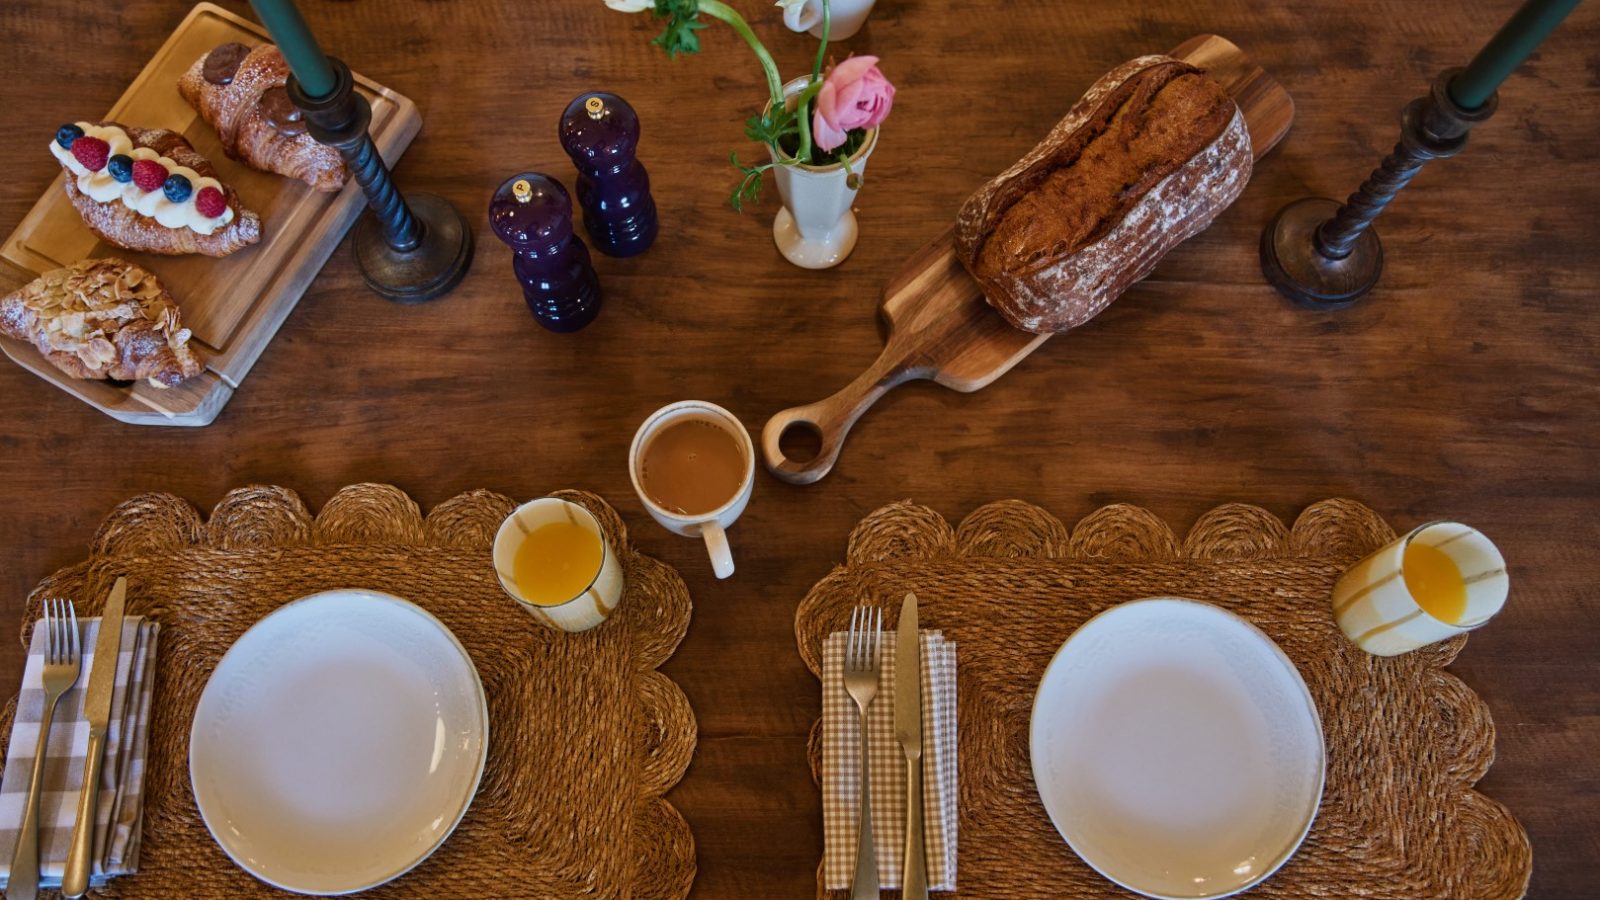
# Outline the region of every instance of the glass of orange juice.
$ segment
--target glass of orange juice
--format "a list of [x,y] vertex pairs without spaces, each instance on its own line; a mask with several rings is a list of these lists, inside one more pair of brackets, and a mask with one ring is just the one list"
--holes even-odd
[[1344,635],[1364,650],[1378,656],[1395,656],[1482,626],[1504,606],[1510,584],[1501,553],[1482,533],[1459,522],[1427,522],[1356,563],[1340,577],[1333,591],[1333,614]]
[[585,507],[556,497],[545,497],[523,504],[504,520],[497,533],[493,550],[494,566],[503,590],[534,618],[567,632],[583,632],[600,624],[617,609],[623,596],[624,579],[619,561],[597,519]]

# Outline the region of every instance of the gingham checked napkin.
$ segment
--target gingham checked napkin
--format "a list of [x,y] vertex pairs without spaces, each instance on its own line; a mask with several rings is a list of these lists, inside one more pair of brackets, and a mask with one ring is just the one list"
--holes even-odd
[[[142,816],[141,796],[153,684],[158,624],[130,615],[124,619],[98,802],[90,884],[102,887],[108,878],[132,873],[137,870]],[[61,698],[50,733],[40,811],[40,887],[58,888],[63,874],[80,793],[89,729],[82,707],[94,665],[93,650],[101,619],[80,620],[83,659],[79,679]],[[28,790],[44,704],[42,684],[44,628],[34,627],[0,787],[0,885],[8,882]]]
[[[956,890],[957,824],[956,644],[944,640],[941,631],[922,631],[922,661],[924,824],[926,866],[930,891]],[[828,889],[849,889],[854,873],[858,834],[858,797],[860,788],[859,711],[842,684],[846,633],[834,633],[823,643],[823,757],[822,788],[825,840],[824,878]],[[888,890],[900,887],[906,818],[906,759],[894,735],[895,633],[886,629],[882,640],[879,691],[868,712],[870,782],[874,839],[880,887]]]

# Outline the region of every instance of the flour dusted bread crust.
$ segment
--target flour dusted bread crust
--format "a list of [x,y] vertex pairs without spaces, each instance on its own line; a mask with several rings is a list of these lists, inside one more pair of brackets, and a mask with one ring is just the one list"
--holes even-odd
[[256,169],[298,179],[319,191],[334,192],[340,190],[347,180],[347,170],[337,150],[319,143],[308,133],[301,113],[288,98],[286,86],[290,70],[277,47],[270,44],[250,48],[236,42],[218,46],[197,60],[178,81],[179,94],[216,130],[227,155]]
[[75,379],[145,381],[157,388],[170,388],[200,373],[202,367],[188,346],[190,331],[181,325],[178,307],[159,280],[145,269],[127,261],[110,257],[87,260],[48,272],[13,293],[0,298],[0,334],[32,343],[53,365]]
[[1241,111],[1220,85],[1189,64],[1166,56],[1145,56],[1123,64],[1100,79],[1032,152],[970,197],[958,213],[955,244],[958,257],[979,282],[989,303],[1016,327],[1039,333],[1066,331],[1090,320],[1133,284],[1147,276],[1168,251],[1205,227],[1240,194],[1250,175],[1254,155]]

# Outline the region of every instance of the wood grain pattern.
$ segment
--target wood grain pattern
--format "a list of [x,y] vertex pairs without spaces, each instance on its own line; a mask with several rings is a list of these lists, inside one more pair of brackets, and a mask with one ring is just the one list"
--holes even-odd
[[[777,412],[762,429],[762,456],[770,473],[791,484],[812,484],[832,470],[851,427],[887,391],[910,380],[927,379],[961,392],[974,392],[992,383],[1054,335],[1027,332],[1010,326],[986,301],[977,282],[971,278],[955,254],[953,226],[913,256],[893,275],[885,289],[880,314],[887,335],[885,348],[871,367],[849,385],[822,401]],[[1293,97],[1236,45],[1218,35],[1198,35],[1177,46],[1169,54],[1198,66],[1223,85],[1243,111],[1255,159],[1260,160],[1287,135],[1294,117]],[[788,456],[781,443],[786,432],[797,427],[816,432],[821,448],[809,458],[797,459]]]
[[[132,253],[100,241],[87,229],[63,192],[64,173],[59,175],[0,248],[0,259],[9,264],[0,273],[26,280],[85,258],[119,253],[153,270],[177,299],[206,371],[179,388],[160,390],[143,383],[127,387],[67,378],[24,342],[4,340],[2,349],[17,363],[116,419],[135,424],[203,426],[214,420],[365,205],[360,188],[353,183],[337,194],[319,193],[308,186],[228,159],[214,130],[177,94],[177,78],[211,48],[232,41],[255,44],[270,40],[259,25],[204,1],[193,8],[104,117],[134,126],[167,128],[183,135],[264,221],[263,241],[219,260],[200,256],[166,257]],[[356,84],[372,105],[371,132],[383,158],[393,163],[420,129],[420,118],[411,100],[356,74]],[[8,276],[0,290],[13,289]]]
[[[174,491],[204,510],[244,483],[287,484],[319,510],[340,486],[366,480],[397,483],[426,509],[473,487],[526,499],[566,486],[595,490],[619,510],[640,550],[677,568],[693,594],[696,617],[666,672],[686,690],[702,739],[687,775],[668,797],[693,826],[703,900],[814,897],[822,814],[805,755],[819,694],[795,647],[796,604],[845,556],[849,528],[874,508],[909,497],[956,521],[999,497],[1030,500],[1070,525],[1107,502],[1141,504],[1182,535],[1205,512],[1226,501],[1257,502],[1284,520],[1324,497],[1354,497],[1402,529],[1439,517],[1467,521],[1491,536],[1511,563],[1512,599],[1450,668],[1489,704],[1498,732],[1496,764],[1478,789],[1513,809],[1534,843],[1533,898],[1592,898],[1600,843],[1600,663],[1595,647],[1600,474],[1600,180],[1592,177],[1600,135],[1600,3],[1584,3],[1501,91],[1500,111],[1457,157],[1430,165],[1383,216],[1386,276],[1374,295],[1343,314],[1309,314],[1281,299],[1261,278],[1256,247],[1262,225],[1290,199],[1349,193],[1396,140],[1399,110],[1443,68],[1469,60],[1518,0],[1068,3],[1051,0],[879,0],[864,30],[829,55],[875,54],[900,90],[857,202],[861,238],[849,261],[824,273],[787,265],[770,242],[776,192],[742,216],[725,207],[743,124],[765,92],[747,48],[725,27],[701,31],[704,55],[670,61],[647,43],[658,28],[593,1],[398,3],[299,0],[325,47],[418,103],[427,125],[395,170],[401,187],[446,195],[477,229],[479,257],[461,288],[431,306],[397,308],[369,294],[345,251],[332,256],[217,422],[204,429],[135,428],[117,423],[14,366],[0,364],[0,605],[13,635],[26,593],[46,574],[78,560],[114,504],[144,490]],[[633,497],[626,460],[633,431],[654,408],[689,397],[720,403],[757,428],[775,411],[824,396],[856,377],[883,346],[872,325],[883,286],[983,181],[1019,157],[1095,77],[1121,61],[1202,33],[1226,34],[1285,86],[1297,104],[1293,134],[1259,167],[1242,199],[1094,322],[1028,358],[978,395],[911,383],[883,398],[827,480],[801,489],[760,473],[749,510],[729,532],[739,573],[718,583],[699,543],[659,530]],[[638,110],[662,234],[648,253],[625,261],[595,255],[607,303],[596,324],[576,335],[550,335],[531,320],[485,211],[494,186],[526,167],[575,181],[554,128],[567,101],[595,87],[616,91]],[[107,110],[186,14],[187,4],[0,1],[0,160],[0,233],[18,222],[56,175],[41,141],[69,113]],[[808,69],[816,42],[784,31],[770,3],[736,0],[789,76]],[[0,644],[8,694],[21,673],[21,647]],[[972,597],[1006,615],[1006,597]]]

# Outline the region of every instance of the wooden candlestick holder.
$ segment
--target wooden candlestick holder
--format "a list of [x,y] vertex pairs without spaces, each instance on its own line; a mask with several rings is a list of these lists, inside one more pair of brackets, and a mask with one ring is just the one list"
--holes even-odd
[[1403,109],[1401,141],[1343,206],[1333,199],[1312,197],[1294,201],[1280,210],[1263,232],[1260,247],[1263,275],[1281,294],[1306,307],[1326,310],[1341,309],[1353,304],[1374,287],[1382,271],[1383,250],[1372,223],[1428,160],[1453,156],[1464,147],[1469,129],[1492,116],[1497,106],[1497,94],[1476,109],[1464,109],[1451,98],[1448,87],[1460,68],[1440,72],[1427,96],[1412,101]]
[[447,199],[431,194],[413,194],[409,201],[396,189],[389,171],[367,132],[372,112],[366,98],[355,90],[350,68],[338,58],[329,58],[338,82],[326,97],[308,98],[292,74],[286,86],[291,99],[304,114],[308,131],[317,141],[336,148],[367,197],[369,209],[356,223],[351,246],[356,260],[369,289],[392,301],[413,304],[437,298],[452,289],[467,273],[473,254],[472,232],[457,209]]

